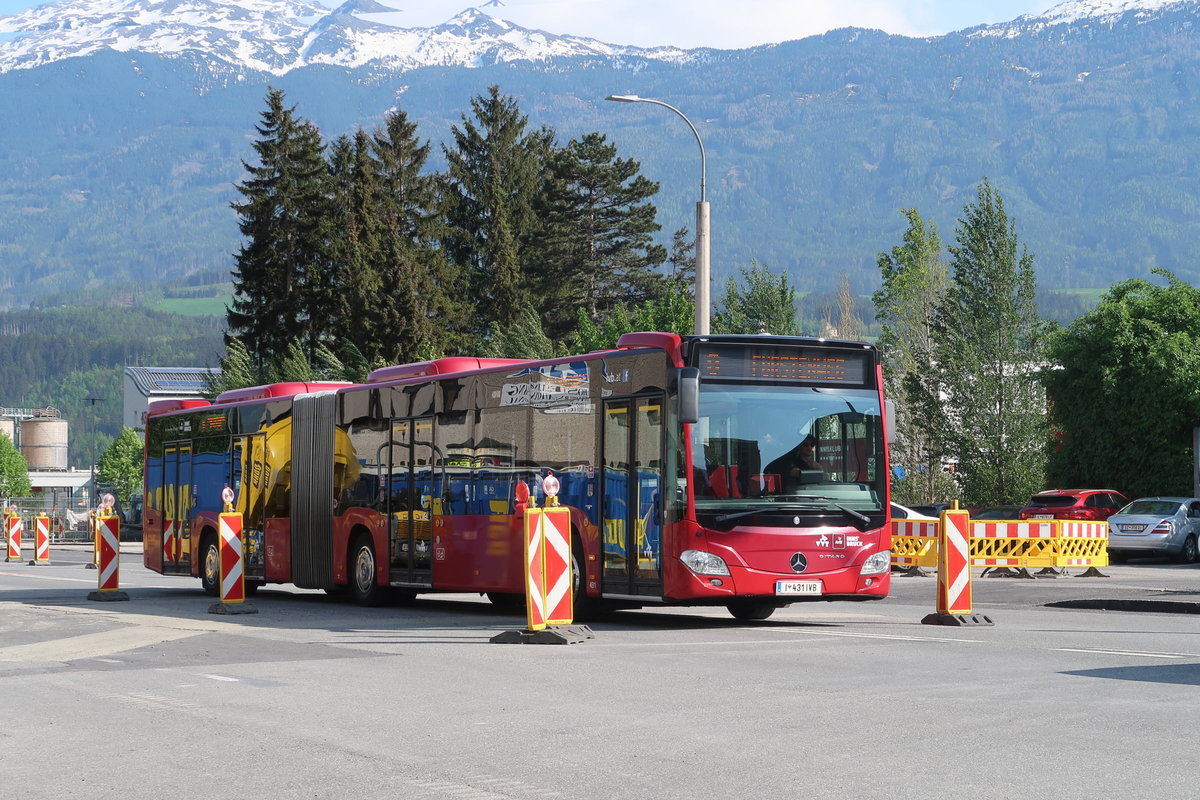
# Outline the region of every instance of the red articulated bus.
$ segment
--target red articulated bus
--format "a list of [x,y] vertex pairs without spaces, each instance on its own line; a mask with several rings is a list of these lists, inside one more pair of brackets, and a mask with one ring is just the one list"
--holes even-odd
[[540,479],[551,472],[560,480],[559,502],[571,509],[576,615],[655,604],[725,606],[738,619],[765,619],[777,608],[799,601],[881,599],[889,590],[890,560],[888,464],[878,350],[866,343],[775,336],[687,336],[649,332],[624,335],[616,349],[541,361],[455,357],[376,370],[363,385],[288,383],[226,392],[213,402],[163,401],[152,404],[147,421],[144,564],[157,572],[198,577],[210,595],[218,592],[217,523],[223,487],[233,488],[244,522],[247,591],[271,582],[350,593],[363,605],[430,592],[481,592],[500,605],[519,605],[524,591],[521,521],[513,487],[524,480],[539,501]]

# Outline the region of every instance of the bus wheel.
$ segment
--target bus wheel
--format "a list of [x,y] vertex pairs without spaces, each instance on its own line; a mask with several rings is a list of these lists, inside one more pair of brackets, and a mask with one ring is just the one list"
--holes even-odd
[[754,621],[767,619],[774,613],[778,606],[773,603],[761,601],[740,600],[727,604],[727,609],[733,617],[741,621]]
[[376,561],[372,541],[368,535],[361,534],[355,538],[351,551],[350,570],[350,587],[353,600],[360,605],[369,606],[379,605],[383,600],[384,592],[376,580]]
[[219,551],[216,537],[213,533],[207,532],[202,539],[200,573],[203,591],[210,596],[218,596],[220,583]]

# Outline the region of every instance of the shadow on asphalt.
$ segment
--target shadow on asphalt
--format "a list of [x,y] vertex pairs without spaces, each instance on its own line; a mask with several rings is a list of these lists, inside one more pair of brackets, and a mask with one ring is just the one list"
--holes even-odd
[[1200,686],[1200,662],[1190,664],[1176,664],[1117,667],[1062,672],[1065,675],[1153,683]]

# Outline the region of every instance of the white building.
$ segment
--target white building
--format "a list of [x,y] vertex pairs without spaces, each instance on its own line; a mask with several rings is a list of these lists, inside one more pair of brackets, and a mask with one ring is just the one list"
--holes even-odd
[[145,428],[148,403],[155,400],[201,398],[208,387],[208,380],[221,371],[216,368],[190,367],[126,367],[124,371],[122,425],[143,432]]

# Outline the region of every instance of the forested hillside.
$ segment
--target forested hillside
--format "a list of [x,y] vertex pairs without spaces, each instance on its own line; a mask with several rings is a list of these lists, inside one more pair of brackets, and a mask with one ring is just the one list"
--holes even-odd
[[222,348],[222,320],[215,317],[185,317],[133,307],[72,307],[0,313],[0,405],[11,407],[56,407],[71,424],[71,463],[83,467],[94,443],[98,454],[121,427],[122,375],[124,366],[216,366]]

